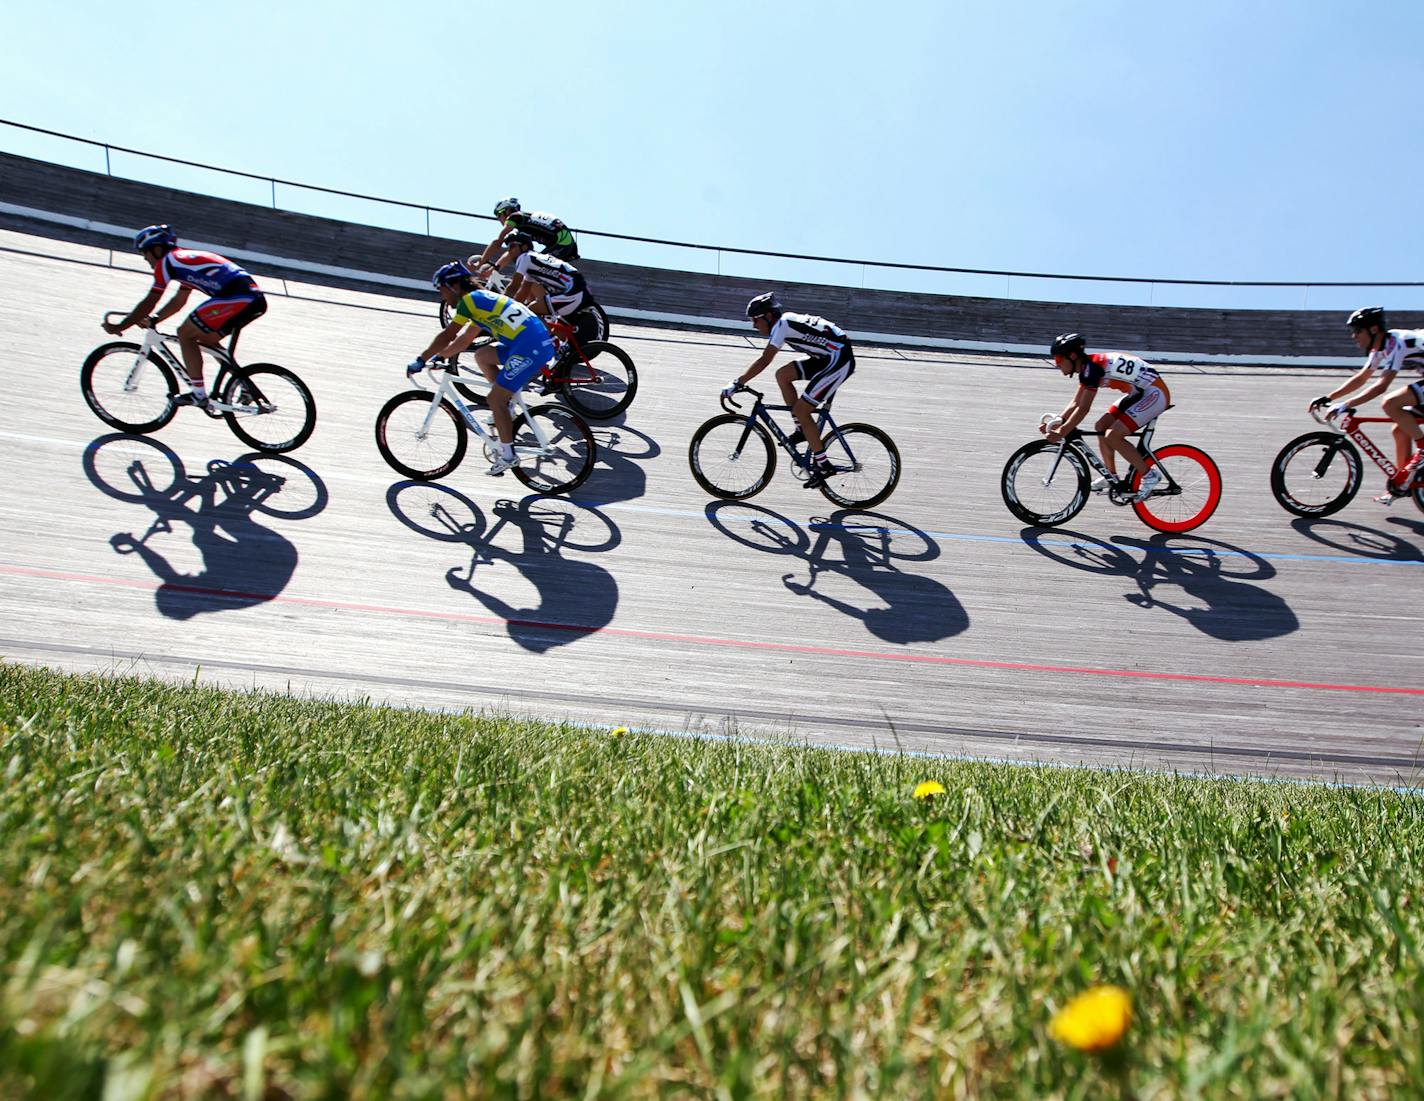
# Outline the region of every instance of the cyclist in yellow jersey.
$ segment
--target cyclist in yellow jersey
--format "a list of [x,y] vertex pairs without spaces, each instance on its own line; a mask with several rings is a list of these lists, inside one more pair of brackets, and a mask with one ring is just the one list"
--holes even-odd
[[548,329],[526,306],[506,296],[493,294],[476,286],[472,274],[463,262],[455,261],[439,267],[431,280],[443,300],[453,309],[451,321],[407,368],[408,377],[421,372],[433,356],[450,358],[467,349],[481,331],[489,333],[495,341],[477,350],[474,358],[492,387],[489,400],[502,453],[487,473],[498,476],[518,463],[513,448],[513,425],[509,405],[513,394],[521,390],[555,355]]

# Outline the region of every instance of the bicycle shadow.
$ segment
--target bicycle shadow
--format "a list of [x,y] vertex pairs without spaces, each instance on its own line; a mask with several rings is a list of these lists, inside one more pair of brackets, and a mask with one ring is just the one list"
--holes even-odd
[[[1123,594],[1126,601],[1145,610],[1158,609],[1178,616],[1205,635],[1227,642],[1255,641],[1283,636],[1299,629],[1299,620],[1285,600],[1269,590],[1248,581],[1271,579],[1278,571],[1262,557],[1229,544],[1193,535],[1157,534],[1146,540],[1124,536],[1112,542],[1062,528],[1029,527],[1020,532],[1025,544],[1045,557],[1083,571],[1132,579],[1138,591]],[[1141,551],[1140,561],[1123,546]],[[1180,589],[1181,598],[1170,594]]]
[[[305,519],[324,511],[330,497],[323,481],[308,466],[288,457],[250,453],[232,461],[210,459],[202,476],[189,475],[176,452],[148,437],[118,433],[96,438],[83,452],[85,476],[103,493],[121,501],[145,505],[155,516],[145,533],[118,532],[108,540],[118,554],[136,554],[161,582],[155,596],[156,609],[167,618],[187,619],[204,612],[226,611],[266,603],[282,592],[294,573],[299,555],[292,541],[257,521],[255,513],[285,519]],[[196,573],[184,572],[172,561],[185,553],[182,547],[163,548],[161,538],[172,534],[185,525],[202,564]]]
[[[510,638],[526,650],[539,654],[599,632],[612,620],[620,595],[612,573],[598,564],[564,554],[568,549],[595,553],[613,549],[622,541],[618,528],[597,509],[562,498],[528,496],[519,501],[499,500],[492,507],[493,525],[475,501],[447,485],[404,480],[389,487],[387,505],[394,517],[411,530],[438,541],[464,544],[472,552],[468,565],[451,567],[445,575],[448,585],[473,597],[506,623]],[[518,603],[499,594],[510,591],[512,578],[500,566],[512,566],[536,594],[532,603]],[[518,550],[507,549],[496,542],[507,526],[519,540]],[[476,572],[489,580],[476,585]]]
[[[1291,527],[1303,536],[1323,546],[1349,554],[1380,561],[1409,562],[1424,561],[1424,550],[1395,534],[1359,524],[1328,518],[1298,518],[1291,521]],[[1416,534],[1424,534],[1424,524],[1399,516],[1387,517],[1387,522],[1413,529]]]
[[[893,561],[929,561],[939,557],[940,547],[928,534],[903,521],[881,513],[853,509],[839,510],[827,518],[813,518],[805,528],[773,510],[745,503],[721,501],[709,503],[704,510],[708,520],[721,534],[743,545],[765,553],[791,556],[803,563],[808,577],[798,581],[796,573],[783,574],[782,581],[788,591],[820,602],[850,618],[861,620],[871,634],[897,646],[938,641],[966,631],[969,620],[963,605],[945,585],[930,577],[896,568]],[[826,575],[853,580],[883,603],[876,605],[856,602],[818,589],[818,581]]]
[[660,455],[662,448],[653,438],[623,423],[624,413],[614,420],[606,422],[589,422],[598,450],[597,469],[587,482],[570,496],[575,500],[587,500],[589,506],[635,500],[645,495],[647,488],[647,473],[641,464]]

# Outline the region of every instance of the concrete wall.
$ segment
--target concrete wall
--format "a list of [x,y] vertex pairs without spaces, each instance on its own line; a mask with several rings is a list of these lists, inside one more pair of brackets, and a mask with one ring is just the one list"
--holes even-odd
[[[579,262],[599,300],[616,315],[729,324],[741,322],[746,300],[773,286],[789,305],[831,318],[862,338],[873,335],[929,345],[1010,350],[1043,349],[1056,333],[1074,329],[1086,334],[1092,346],[1122,348],[1161,358],[1236,358],[1250,362],[1270,362],[1282,357],[1318,362],[1356,361],[1339,311],[1273,311],[1109,306],[908,293],[791,283],[776,283],[603,262],[587,257]],[[388,230],[220,199],[0,153],[0,214],[12,224],[34,228],[63,220],[71,229],[113,245],[116,235],[159,220],[173,224],[183,239],[227,249],[255,272],[295,270],[343,281],[377,280],[399,291],[430,297],[428,275],[443,261],[467,254],[483,244]],[[1424,313],[1399,314],[1391,320],[1408,327],[1424,326]]]

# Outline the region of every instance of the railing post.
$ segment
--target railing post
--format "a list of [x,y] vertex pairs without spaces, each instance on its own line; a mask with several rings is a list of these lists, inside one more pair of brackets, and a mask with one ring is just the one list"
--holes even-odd
[[431,236],[430,219],[430,209],[427,205],[425,209],[426,231],[427,237]]
[[104,147],[106,170],[106,176],[112,176],[110,153],[110,148],[106,143]]
[[269,181],[271,185],[272,207],[275,211],[277,209],[277,205],[275,189],[275,178],[271,178]]
[[1309,285],[1307,284],[1303,289],[1302,310],[1307,309],[1308,307]]

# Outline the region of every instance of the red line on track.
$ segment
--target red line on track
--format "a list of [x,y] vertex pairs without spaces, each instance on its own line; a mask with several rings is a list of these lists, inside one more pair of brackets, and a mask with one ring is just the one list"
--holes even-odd
[[0,564],[0,574],[153,591],[165,587],[172,591],[222,598],[291,604],[324,609],[365,612],[414,618],[535,628],[655,641],[689,643],[710,646],[917,664],[1169,681],[1378,694],[1424,696],[1424,688],[1319,682],[1060,665],[867,650],[698,635],[627,628],[604,627],[453,612],[426,610],[280,594],[268,594],[99,576],[5,564]]

